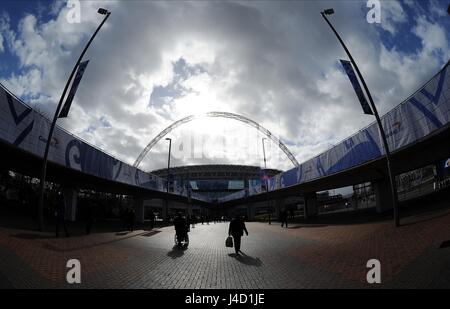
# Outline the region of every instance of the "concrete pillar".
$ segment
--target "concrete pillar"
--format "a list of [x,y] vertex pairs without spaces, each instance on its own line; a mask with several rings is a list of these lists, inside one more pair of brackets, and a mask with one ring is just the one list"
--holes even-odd
[[393,209],[392,201],[390,185],[389,179],[386,178],[372,183],[373,190],[375,194],[376,210],[379,213],[385,212]]
[[305,200],[305,219],[310,219],[318,216],[317,197],[316,192],[311,192],[313,193],[309,193],[305,194],[304,198]]
[[140,223],[144,223],[145,213],[144,205],[144,201],[142,198],[134,197],[133,202],[134,202],[135,216],[136,222]]
[[64,189],[63,196],[64,194],[64,196],[66,208],[66,219],[73,222],[76,221],[77,203],[77,196],[78,192],[76,190],[70,188]]

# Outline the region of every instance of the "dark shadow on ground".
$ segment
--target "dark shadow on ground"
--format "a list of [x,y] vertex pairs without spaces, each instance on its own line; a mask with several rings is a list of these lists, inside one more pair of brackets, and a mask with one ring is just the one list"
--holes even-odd
[[[401,226],[409,226],[418,224],[430,221],[444,217],[450,215],[450,211],[447,211],[447,212],[440,214],[431,216],[431,217],[419,219],[420,220],[414,220],[414,218],[407,218],[403,221],[408,221],[406,222],[401,223]],[[409,221],[411,222],[408,222]]]
[[439,248],[441,249],[445,248],[449,248],[450,246],[450,240],[446,240],[448,241],[445,241],[441,244]]
[[[12,206],[8,205],[2,205],[0,199],[0,227],[34,232],[39,231],[38,226],[37,217],[32,210],[16,205]],[[125,227],[123,221],[118,218],[97,218],[91,229],[91,234],[98,233],[119,233],[116,235],[121,236],[126,235]],[[66,222],[69,233],[72,236],[79,236],[86,235],[86,222],[81,218],[77,218],[77,222]],[[55,226],[56,224],[54,216],[45,213],[44,226],[44,230],[39,232],[55,234]],[[156,221],[152,230],[148,221],[147,221],[143,223],[136,223],[134,226],[134,230],[144,230],[149,232],[155,229],[166,226],[166,225]]]
[[325,224],[299,224],[301,225],[297,225],[289,226],[288,229],[292,229],[307,228],[313,228],[326,227],[329,225]]
[[5,289],[14,289],[14,287],[12,283],[5,277],[0,272],[0,289],[4,290]]
[[238,251],[241,253],[238,255],[235,253],[227,254],[231,257],[237,258],[236,259],[236,260],[246,265],[250,266],[254,266],[259,267],[263,265],[261,260],[259,258],[255,258],[250,256],[246,254],[241,251]]
[[[60,252],[68,252],[92,248],[99,246],[113,243],[128,239],[133,237],[145,235],[142,233],[139,234],[137,234],[126,237],[100,242],[90,244],[81,246],[65,248],[61,248],[55,245],[48,243],[43,244],[42,248],[49,250]],[[66,237],[66,239],[70,239],[73,237]],[[156,230],[154,234],[160,232]],[[124,234],[121,236],[126,235],[128,234]],[[116,236],[118,235],[117,233]]]
[[146,232],[146,233],[139,235],[145,237],[150,237],[160,232],[159,230],[153,230],[149,232]]
[[170,258],[174,259],[178,258],[184,255],[184,251],[187,250],[188,246],[186,245],[181,246],[175,245],[174,246],[170,252],[168,252],[167,256],[172,257]]
[[55,237],[53,236],[36,234],[28,233],[20,233],[16,234],[11,235],[16,238],[23,239],[31,240],[40,239],[54,239]]

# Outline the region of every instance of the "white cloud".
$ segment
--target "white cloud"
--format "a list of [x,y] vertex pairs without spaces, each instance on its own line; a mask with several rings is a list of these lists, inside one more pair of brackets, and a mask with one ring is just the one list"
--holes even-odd
[[424,17],[420,16],[417,21],[417,25],[413,28],[413,33],[417,35],[421,40],[423,48],[423,53],[427,53],[442,52],[448,55],[450,50],[449,45],[446,34],[447,32],[444,28],[437,24],[429,21]]
[[4,13],[0,14],[0,52],[4,52],[5,48],[4,44],[5,42],[5,35],[9,28],[9,17],[6,13],[2,12]]
[[430,21],[422,15],[416,18],[416,25],[410,31],[420,39],[421,44],[421,48],[415,52],[403,52],[394,47],[390,50],[383,46],[381,46],[379,61],[380,66],[384,71],[389,72],[387,76],[392,75],[396,77],[397,82],[390,82],[390,85],[386,88],[389,92],[388,97],[396,94],[405,99],[411,92],[411,90],[420,85],[434,74],[439,67],[443,65],[450,57],[449,39],[444,28],[437,23]]
[[50,14],[54,16],[57,16],[61,10],[66,4],[66,1],[62,0],[53,0],[53,1],[50,6]]
[[430,0],[429,2],[430,8],[430,12],[434,15],[438,17],[442,17],[446,18],[448,14],[447,11],[447,10],[449,3],[445,1]]
[[394,36],[397,32],[397,25],[406,22],[407,20],[406,14],[403,9],[400,2],[396,0],[385,0],[381,2],[381,22],[380,26],[385,30],[389,32]]
[[[214,110],[241,114],[260,123],[285,141],[293,143],[290,147],[300,162],[318,154],[374,120],[363,114],[348,79],[338,66],[338,58],[345,58],[345,53],[319,13],[328,4],[323,2],[157,2],[147,1],[125,2],[82,1],[82,23],[70,25],[66,19],[67,9],[58,3],[52,5],[56,16],[45,24],[30,14],[21,19],[16,34],[7,26],[1,28],[5,46],[18,57],[20,69],[1,80],[18,95],[28,97],[31,103],[48,113],[54,109],[73,64],[102,17],[96,13],[97,6],[106,6],[113,13],[101,30],[84,58],[91,60],[81,83],[68,119],[60,119],[60,125],[131,164],[149,141],[172,122],[192,114]],[[442,27],[427,19],[418,19],[413,31],[422,42],[421,48],[414,53],[400,52],[396,47],[389,49],[382,45],[375,27],[367,23],[361,9],[363,2],[333,2],[336,13],[331,19],[354,55],[382,113],[396,105],[442,65],[448,55],[448,42]],[[215,158],[175,160],[174,164],[186,164],[216,162],[227,163],[262,164],[261,136],[257,131],[232,120],[213,119],[185,124],[170,133],[174,140],[201,135],[209,140],[203,145],[208,155]],[[405,21],[405,13],[398,2],[381,3],[385,17],[382,26],[393,35]],[[142,167],[150,169],[165,167],[167,144],[160,142],[144,161]],[[284,169],[293,166],[276,146],[270,143],[267,152],[269,166]],[[170,86],[182,88],[176,96],[164,98],[164,104],[149,104],[152,90]],[[182,57],[189,67],[202,67],[180,77],[173,67]],[[224,159],[223,143],[232,146]],[[104,118],[112,126],[103,126]],[[239,161],[229,159],[241,157]]]

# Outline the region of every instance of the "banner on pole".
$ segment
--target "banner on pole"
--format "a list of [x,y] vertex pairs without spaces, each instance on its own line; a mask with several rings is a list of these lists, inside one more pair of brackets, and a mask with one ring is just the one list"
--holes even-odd
[[89,63],[89,60],[83,62],[79,65],[73,82],[69,93],[65,103],[61,110],[59,115],[58,118],[62,118],[67,117],[74,97],[80,82],[88,63]]
[[350,61],[344,60],[340,60],[341,63],[350,80],[351,83],[356,93],[362,107],[365,114],[373,115],[373,113],[368,103],[357,78]]

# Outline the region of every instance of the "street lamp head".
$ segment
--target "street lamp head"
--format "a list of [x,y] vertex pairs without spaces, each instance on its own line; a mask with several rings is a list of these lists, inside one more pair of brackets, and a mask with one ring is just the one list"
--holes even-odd
[[110,13],[107,9],[101,8],[99,8],[98,11],[98,13],[102,15],[106,15]]
[[165,138],[165,140],[171,141],[171,138]]
[[322,12],[322,13],[326,15],[330,15],[334,14],[334,9],[330,8],[331,9],[327,9]]

